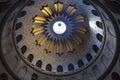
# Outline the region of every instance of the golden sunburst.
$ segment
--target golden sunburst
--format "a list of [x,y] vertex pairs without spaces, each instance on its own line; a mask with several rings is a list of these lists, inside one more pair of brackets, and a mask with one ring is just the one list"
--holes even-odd
[[[72,42],[74,41],[79,47],[83,42],[83,40],[79,35],[85,36],[87,32],[87,28],[84,26],[77,25],[84,22],[85,20],[85,18],[81,15],[77,15],[73,16],[77,11],[77,7],[76,9],[75,5],[71,5],[71,4],[68,6],[66,10],[65,11],[63,4],[64,6],[63,2],[62,2],[59,1],[54,3],[54,10],[53,10],[47,5],[43,6],[41,10],[41,12],[45,15],[44,17],[39,15],[35,16],[33,20],[34,23],[42,25],[38,27],[36,25],[36,27],[32,29],[32,34],[35,36],[37,36],[41,34],[43,35],[36,40],[37,45],[41,46],[47,42],[47,44],[44,49],[46,52],[47,53],[51,53],[53,49],[55,50],[57,54],[61,55],[62,54],[66,51],[69,53],[73,53],[75,49]],[[62,27],[60,28],[58,28],[60,29],[56,31],[62,30],[61,28],[64,28],[63,24],[64,26],[65,24],[65,28],[63,33],[58,34],[53,30],[53,26],[57,23],[59,24],[57,25]],[[72,40],[71,38],[72,36]]]

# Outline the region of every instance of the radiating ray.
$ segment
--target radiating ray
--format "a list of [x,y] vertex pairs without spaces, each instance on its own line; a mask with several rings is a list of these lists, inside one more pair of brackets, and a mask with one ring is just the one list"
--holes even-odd
[[[71,35],[73,38],[73,42],[74,40],[76,44],[80,45],[84,42],[83,41],[78,35],[73,35],[72,33],[74,29],[71,26],[69,33],[67,33],[67,36],[63,36],[63,37],[59,39],[51,33],[50,29],[47,27],[43,28],[45,27],[36,27],[38,28],[33,28],[32,32],[35,36],[42,33],[45,35],[42,36],[38,38],[40,39],[37,39],[37,44],[41,46],[46,42],[49,41],[48,42],[45,47],[46,54],[47,53],[51,53],[53,48],[54,48],[54,44],[55,46],[55,50],[57,54],[61,55],[63,53],[64,49],[63,47],[65,46],[66,50],[70,53],[73,53],[75,49],[74,46],[70,40],[67,39],[70,39]],[[42,12],[46,15],[47,15],[46,17],[36,16],[34,19],[34,23],[38,23],[49,26],[50,22],[53,22],[51,21],[59,17],[61,17],[67,19],[71,24],[72,22],[71,18],[67,17],[74,14],[77,10],[78,9],[74,6],[76,5],[69,5],[65,13],[69,14],[67,15],[61,13],[63,9],[63,2],[57,1],[59,2],[54,3],[54,7],[56,12],[55,13],[55,15],[53,15],[54,13],[53,13],[51,8],[47,5],[48,6],[43,6],[41,10],[41,12]],[[83,26],[79,27],[77,27],[75,31],[78,33],[82,34],[80,35],[85,35],[87,32],[87,28],[86,28]],[[85,17],[81,15],[79,15],[77,16],[72,19],[76,21],[74,22],[83,22],[85,21]],[[62,41],[66,43],[64,45],[62,42]],[[49,39],[50,39],[52,40],[48,40]],[[60,13],[62,14],[59,14]],[[45,23],[47,24],[44,24]],[[56,42],[58,43],[55,43]]]
[[70,5],[67,10],[66,12],[70,15],[71,15],[75,12],[76,12],[77,9],[74,7],[76,6]]
[[67,41],[66,43],[66,47],[68,52],[72,52],[73,54],[74,49],[71,43],[69,42],[71,41]]
[[62,2],[58,2],[54,4],[56,12],[61,12],[63,8],[63,3]]
[[63,47],[61,41],[59,41],[56,45],[56,53],[60,54],[60,56],[63,52]]
[[80,34],[85,35],[87,33],[87,29],[84,27],[79,27],[77,30],[77,32],[82,33]]
[[34,23],[45,23],[46,22],[46,18],[40,16],[36,16],[34,19]]
[[60,49],[60,54],[64,53],[63,52],[63,47],[62,42],[59,43]]
[[73,39],[74,39],[75,42],[79,45],[82,43],[82,39],[80,38],[78,38],[80,37],[75,35]]
[[34,20],[34,23],[41,23],[41,24],[45,23],[45,22],[38,20]]
[[47,39],[48,38],[44,35],[37,40],[37,44],[41,46],[42,45],[44,44]]
[[56,47],[56,53],[59,53],[59,44],[57,42]]
[[34,18],[35,20],[46,21],[46,18],[40,16],[37,16]]
[[37,28],[33,28],[32,32],[34,36],[35,36],[43,32],[44,32],[44,28],[42,27],[35,27]]
[[44,6],[41,10],[42,12],[48,16],[52,15],[52,11],[49,6]]
[[76,22],[84,22],[84,20],[85,20],[83,16],[80,15],[75,18]]
[[53,45],[54,45],[53,41],[49,41],[46,47],[45,48],[46,53],[51,53],[52,51]]
[[52,52],[53,44],[55,43],[51,42],[49,47],[48,50],[50,54]]

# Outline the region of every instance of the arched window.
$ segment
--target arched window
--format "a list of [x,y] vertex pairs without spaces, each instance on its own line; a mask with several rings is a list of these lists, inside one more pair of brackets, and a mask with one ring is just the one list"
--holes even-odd
[[74,70],[74,68],[73,64],[69,64],[68,67],[69,72],[70,71]]
[[34,57],[32,54],[29,54],[29,56],[27,58],[28,61],[31,62],[32,62],[32,61]]
[[92,57],[90,53],[89,52],[86,56],[87,60],[90,61],[91,61]]
[[24,54],[26,52],[27,48],[26,46],[23,46],[21,49],[22,54]]
[[17,30],[21,28],[22,26],[22,22],[18,22],[20,23],[17,23],[15,29]]
[[81,67],[84,65],[83,61],[81,60],[78,61],[78,66]]
[[31,80],[38,80],[38,75],[34,73],[33,72]]
[[37,67],[41,68],[42,64],[42,61],[40,60],[38,60],[36,64]]
[[19,43],[22,39],[22,35],[18,35],[16,38],[17,43]]
[[57,68],[57,72],[63,72],[63,68],[60,64]]
[[120,80],[120,77],[118,73],[117,72],[113,72],[111,78],[112,76],[112,80]]
[[99,53],[98,52],[99,49],[97,45],[93,45],[93,51],[94,49],[95,53]]
[[8,80],[8,75],[5,73],[1,73],[0,76],[0,80]]
[[48,71],[52,71],[52,67],[51,64],[48,64],[46,67],[47,72]]

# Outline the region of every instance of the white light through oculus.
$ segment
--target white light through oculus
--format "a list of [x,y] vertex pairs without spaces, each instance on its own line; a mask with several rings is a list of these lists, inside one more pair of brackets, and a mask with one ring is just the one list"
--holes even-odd
[[62,21],[58,21],[54,23],[53,27],[53,31],[57,34],[61,34],[65,33],[66,29],[66,24]]

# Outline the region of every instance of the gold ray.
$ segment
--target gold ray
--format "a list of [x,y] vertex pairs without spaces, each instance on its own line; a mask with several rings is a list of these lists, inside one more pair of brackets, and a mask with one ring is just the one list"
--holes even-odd
[[56,47],[56,53],[59,53],[59,44],[57,42]]
[[68,41],[68,44],[71,50],[72,53],[74,50],[74,49],[71,43]]
[[76,9],[77,10],[74,6],[70,5],[67,10],[67,13],[70,15],[72,15],[75,11],[76,13]]
[[49,41],[46,47],[45,48],[46,53],[51,53],[52,52],[53,44],[54,44],[53,41]]
[[82,43],[82,39],[77,36],[73,36],[75,37],[73,38],[78,45],[80,45]]
[[74,50],[74,49],[72,45],[68,40],[66,44],[66,45],[68,52],[73,52]]
[[60,11],[59,11],[60,13],[63,9],[63,3],[62,3],[60,4],[59,5]]
[[50,7],[46,6],[44,7],[43,8],[41,11],[48,16],[51,15],[52,15],[52,9],[51,11]]
[[72,10],[70,13],[71,16],[75,11],[76,13],[76,9],[75,8],[73,9]]
[[40,16],[37,16],[34,18],[35,20],[46,21],[46,18]]
[[62,47],[62,43],[59,41],[56,46],[57,48],[56,53],[61,54],[62,54],[63,48]]
[[53,46],[53,42],[51,42],[49,47],[48,50],[50,54],[52,51]]
[[32,29],[34,30],[32,32],[34,36],[35,36],[43,32],[44,32],[44,28],[42,27],[37,27]]
[[87,33],[87,29],[83,27],[80,27],[76,30],[83,35],[85,35]]
[[48,50],[48,49],[50,45],[51,41],[50,43],[50,40],[45,48],[46,53],[50,52]]
[[85,20],[83,16],[80,15],[78,16],[74,19],[78,22],[84,22],[84,20]]
[[35,21],[34,19],[34,23],[41,23],[42,24],[46,22],[42,21],[36,19]]
[[63,52],[63,49],[62,42],[59,43],[60,49],[60,54],[64,53]]
[[37,40],[37,42],[40,46],[44,44],[47,39],[47,37],[45,35],[41,37]]
[[57,2],[59,3],[56,3],[54,4],[56,12],[61,12],[63,8],[63,3]]
[[36,16],[34,19],[34,23],[45,23],[46,19],[46,18],[40,16]]

